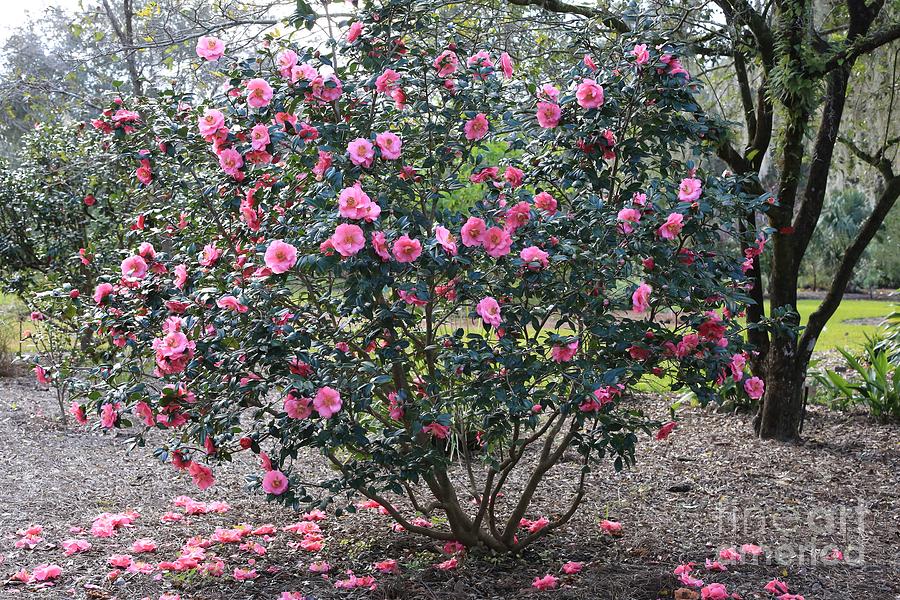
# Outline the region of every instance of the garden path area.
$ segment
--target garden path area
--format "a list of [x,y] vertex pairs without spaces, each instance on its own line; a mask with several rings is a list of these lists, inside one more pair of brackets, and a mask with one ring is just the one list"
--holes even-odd
[[[26,378],[0,381],[0,568],[4,579],[42,564],[58,564],[63,572],[53,585],[9,581],[0,586],[0,598],[158,599],[163,593],[179,594],[182,600],[279,599],[284,591],[296,591],[308,598],[487,599],[523,597],[569,599],[669,599],[681,585],[672,571],[681,563],[695,562],[694,577],[724,584],[743,598],[774,598],[762,588],[776,576],[808,600],[848,598],[891,600],[900,597],[900,427],[874,424],[861,415],[846,415],[811,406],[805,425],[803,446],[760,444],[752,438],[748,419],[691,408],[682,409],[678,427],[666,441],[640,440],[637,467],[616,476],[611,468],[598,470],[581,512],[571,523],[519,559],[460,556],[455,570],[436,569],[449,558],[438,545],[392,529],[388,518],[371,509],[319,521],[321,550],[316,536],[302,535],[312,524],[283,531],[302,517],[243,490],[243,477],[258,467],[247,460],[216,469],[217,485],[203,493],[187,477],[154,460],[148,447],[126,453],[126,437],[59,426],[52,397]],[[201,564],[224,567],[220,577],[191,571],[160,571],[160,563],[175,561],[186,541],[195,536],[224,538],[240,522],[255,528],[272,523],[274,534],[261,530],[234,543],[208,543]],[[554,502],[578,468],[574,458],[539,491],[534,519],[554,512]],[[765,553],[758,559],[729,564],[725,573],[705,570],[704,560],[745,544],[760,545]],[[93,519],[102,513],[122,514],[129,510],[141,515],[107,538],[91,534]],[[346,571],[374,576],[377,588],[337,589],[335,582],[351,580]],[[44,527],[33,549],[16,548],[17,532],[34,524]],[[110,580],[110,556],[130,554],[137,565]],[[546,592],[532,588],[532,580],[549,572],[560,577],[560,587]],[[62,542],[70,538],[88,540],[92,549],[65,557]],[[603,518],[621,522],[625,531],[619,538],[604,534],[597,525]],[[227,503],[228,511],[183,516],[178,522],[162,523],[161,516],[226,508],[215,501]],[[381,574],[372,565],[386,559],[396,559],[400,574]],[[153,539],[157,551],[139,554],[131,551],[134,540]],[[664,400],[648,396],[639,400],[651,413],[663,414]],[[585,563],[580,574],[562,575],[560,567],[569,560]],[[822,557],[836,547],[844,553],[844,561],[823,562]],[[328,575],[310,572],[309,565],[325,561],[332,567]],[[174,506],[172,500],[182,494],[204,503]],[[310,470],[325,468],[312,456]]]

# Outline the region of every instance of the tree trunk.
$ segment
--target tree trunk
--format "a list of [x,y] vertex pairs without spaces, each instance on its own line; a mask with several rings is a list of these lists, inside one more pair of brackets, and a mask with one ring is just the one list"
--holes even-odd
[[770,343],[766,367],[767,376],[765,393],[754,423],[757,435],[763,439],[774,439],[782,441],[794,441],[799,439],[804,407],[803,402],[804,384],[808,363],[804,358],[803,353],[798,352],[796,339],[786,335],[780,335],[773,338]]

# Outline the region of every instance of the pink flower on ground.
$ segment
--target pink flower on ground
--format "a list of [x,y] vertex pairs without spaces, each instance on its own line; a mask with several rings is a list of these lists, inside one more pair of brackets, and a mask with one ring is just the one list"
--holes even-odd
[[413,262],[421,255],[422,249],[422,245],[418,240],[409,238],[407,235],[403,235],[394,242],[392,250],[395,258],[399,263],[409,263]]
[[646,44],[639,44],[635,45],[631,53],[635,58],[636,65],[642,65],[646,64],[649,60],[649,52]]
[[632,295],[632,308],[635,313],[640,314],[647,312],[650,307],[649,301],[652,290],[651,286],[642,282],[637,288]]
[[579,343],[577,340],[564,345],[554,345],[551,349],[551,355],[553,360],[558,363],[568,362],[572,360],[577,353],[579,347]]
[[387,559],[374,563],[374,568],[383,573],[390,574],[396,574],[400,572],[399,566],[396,560],[392,559]]
[[764,590],[772,594],[786,594],[789,590],[787,584],[775,578],[768,582],[764,588]]
[[376,135],[376,144],[381,151],[382,158],[389,160],[396,160],[400,158],[402,146],[402,141],[400,137],[390,131],[386,131]]
[[757,377],[751,377],[744,382],[744,388],[746,392],[751,399],[758,400],[764,395],[765,389],[765,385],[763,380]]
[[236,567],[233,572],[233,576],[235,580],[240,581],[252,580],[257,578],[258,574],[255,569],[245,569]]
[[671,213],[657,231],[658,235],[664,239],[669,240],[675,239],[680,233],[683,227],[684,216],[679,213]]
[[550,129],[558,126],[561,116],[561,110],[558,104],[549,102],[538,102],[536,116],[540,127]]
[[692,202],[700,197],[702,190],[702,183],[699,179],[691,178],[685,178],[680,183],[678,191],[678,197],[681,202]]
[[334,249],[343,257],[349,257],[358,253],[365,245],[365,238],[362,230],[359,226],[352,224],[341,224],[336,227],[334,234],[329,239]]
[[461,229],[461,234],[463,245],[467,247],[471,247],[480,246],[487,228],[484,220],[476,217],[469,217]]
[[149,268],[144,258],[139,255],[133,255],[123,260],[121,264],[121,270],[123,278],[130,281],[135,281],[145,278]]
[[535,577],[531,586],[537,589],[543,591],[554,589],[558,586],[559,579],[551,574],[547,574],[543,577]]
[[492,297],[488,296],[480,300],[476,308],[476,313],[482,318],[484,323],[498,328],[502,322],[500,304]]
[[548,253],[543,251],[536,246],[529,246],[520,251],[520,257],[526,265],[529,270],[537,271],[548,266]]
[[569,561],[562,565],[562,571],[567,574],[576,574],[580,572],[583,568],[583,562],[577,562]]
[[485,231],[482,240],[482,244],[488,254],[494,258],[499,258],[509,253],[511,248],[512,240],[508,231],[495,226]]
[[489,123],[485,113],[478,113],[475,117],[467,121],[464,126],[464,131],[466,139],[473,141],[481,140],[486,136],[489,130]]
[[288,479],[280,470],[270,470],[263,476],[262,485],[263,490],[272,495],[280,495],[286,491],[289,485]]
[[279,274],[284,273],[291,269],[296,264],[297,258],[297,249],[292,245],[277,239],[272,241],[266,250],[264,258],[265,265],[274,273]]
[[436,568],[445,571],[453,570],[457,568],[459,564],[458,560],[455,556],[434,566]]
[[739,562],[742,558],[740,554],[732,548],[728,548],[720,551],[719,554],[719,558],[723,560],[735,562]]
[[730,596],[725,586],[720,583],[712,583],[701,589],[701,596],[702,600],[728,600]]
[[347,149],[351,162],[356,165],[366,168],[371,167],[374,159],[374,148],[372,144],[368,139],[362,138],[356,138],[349,143]]
[[602,86],[598,85],[595,80],[587,78],[577,87],[576,96],[577,102],[582,108],[589,109],[594,109],[600,107],[604,102],[604,91]]
[[607,520],[602,520],[599,526],[606,533],[613,536],[621,536],[623,533],[623,527],[621,523],[613,521]]
[[33,579],[37,581],[50,581],[59,578],[62,572],[61,568],[57,565],[53,564],[42,564],[34,568],[32,575]]
[[706,569],[710,571],[721,572],[728,570],[726,566],[722,564],[718,561],[713,561],[709,559],[706,559],[705,564]]
[[65,556],[70,556],[77,553],[85,552],[91,549],[92,545],[91,543],[85,540],[75,539],[66,539],[61,544],[64,550]]
[[155,552],[157,549],[157,544],[153,540],[146,538],[141,538],[134,541],[131,549],[133,553],[144,553]]
[[130,566],[133,562],[132,556],[128,555],[115,554],[110,556],[108,560],[108,564],[113,567],[126,568]]
[[261,108],[267,106],[273,98],[274,92],[268,82],[260,78],[255,78],[248,81],[246,86],[247,98],[247,104],[253,108]]
[[201,36],[198,40],[196,46],[196,55],[209,61],[216,61],[224,55],[225,49],[225,45],[222,40],[212,36]]
[[547,192],[540,192],[534,196],[534,203],[536,207],[553,216],[557,212],[558,204],[556,200]]
[[329,418],[341,410],[342,404],[340,393],[336,390],[328,386],[324,386],[318,390],[313,402],[315,408],[321,417],[325,418]]
[[763,553],[763,549],[759,546],[754,544],[743,544],[740,549],[744,555],[757,556],[761,555]]

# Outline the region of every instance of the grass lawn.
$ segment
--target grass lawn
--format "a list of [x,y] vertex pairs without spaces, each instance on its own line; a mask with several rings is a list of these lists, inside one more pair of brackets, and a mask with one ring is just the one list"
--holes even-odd
[[[830,350],[838,347],[851,348],[865,343],[866,335],[872,335],[878,330],[877,321],[870,324],[845,323],[845,321],[857,319],[875,319],[886,316],[895,311],[900,310],[900,306],[894,303],[872,300],[846,300],[839,305],[837,310],[825,327],[817,342],[816,350]],[[819,300],[799,300],[798,307],[803,325],[807,322],[809,316],[819,305]]]

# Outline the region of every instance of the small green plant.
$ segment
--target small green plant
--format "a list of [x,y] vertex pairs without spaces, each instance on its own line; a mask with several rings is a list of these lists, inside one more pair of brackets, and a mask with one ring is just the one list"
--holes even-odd
[[843,348],[838,350],[854,374],[849,379],[836,372],[827,369],[820,373],[813,373],[813,377],[822,386],[832,405],[845,408],[857,404],[864,404],[875,418],[880,420],[900,419],[900,368],[890,361],[890,352],[878,338],[869,338],[858,357]]

